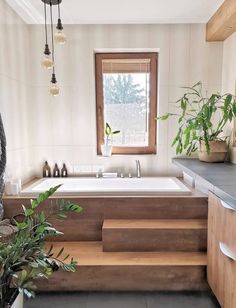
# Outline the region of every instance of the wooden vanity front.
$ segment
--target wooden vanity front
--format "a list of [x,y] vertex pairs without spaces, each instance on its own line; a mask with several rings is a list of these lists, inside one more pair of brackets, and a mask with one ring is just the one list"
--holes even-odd
[[236,308],[236,229],[236,210],[224,201],[212,193],[209,193],[209,207],[208,230],[208,281],[221,306],[225,308]]

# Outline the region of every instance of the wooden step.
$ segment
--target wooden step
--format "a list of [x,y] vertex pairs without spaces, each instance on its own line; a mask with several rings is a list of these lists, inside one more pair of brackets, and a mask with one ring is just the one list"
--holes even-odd
[[102,242],[54,242],[54,251],[59,251],[61,247],[65,247],[65,253],[70,253],[78,262],[77,271],[74,273],[68,273],[60,271],[53,274],[51,278],[47,281],[39,282],[38,286],[40,291],[78,291],[83,290],[88,291],[92,290],[101,291],[133,291],[176,290],[205,290],[209,288],[206,282],[206,254],[199,252],[167,252],[163,253],[159,252],[144,252],[140,253],[134,252],[103,252]]
[[207,247],[207,220],[161,220],[155,219],[149,220],[145,219],[127,220],[106,219],[104,221],[102,233],[103,245],[103,250],[107,252],[112,251],[117,251],[115,252],[124,251],[122,252],[129,251],[139,252],[146,251],[184,251],[182,252],[206,251]]

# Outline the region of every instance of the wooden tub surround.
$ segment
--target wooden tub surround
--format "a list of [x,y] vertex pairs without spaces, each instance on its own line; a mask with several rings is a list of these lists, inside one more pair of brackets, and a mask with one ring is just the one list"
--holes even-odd
[[[143,196],[137,197],[107,196],[67,197],[63,198],[79,204],[83,207],[83,212],[79,215],[71,214],[66,221],[61,222],[57,221],[53,222],[59,230],[66,234],[62,237],[53,239],[55,248],[64,246],[66,251],[79,261],[76,273],[69,273],[58,272],[48,281],[38,284],[39,290],[44,291],[74,291],[85,290],[108,291],[165,290],[169,291],[190,290],[205,290],[209,288],[206,279],[206,268],[207,258],[206,254],[207,240],[207,197],[199,192],[193,191],[191,195],[183,196]],[[30,198],[16,198],[6,197],[4,201],[6,217],[10,217],[21,210],[21,204],[26,205],[30,203]],[[43,210],[47,212],[51,201],[49,200],[42,205]],[[53,196],[52,200],[58,199]]]

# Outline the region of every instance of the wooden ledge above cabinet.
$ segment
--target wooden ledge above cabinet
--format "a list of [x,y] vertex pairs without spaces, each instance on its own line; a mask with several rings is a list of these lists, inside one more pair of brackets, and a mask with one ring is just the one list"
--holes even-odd
[[234,0],[225,0],[218,10],[216,12],[211,18],[208,22],[206,28],[206,39],[208,42],[217,41],[223,41],[228,38],[231,34],[235,32],[236,28],[236,1]]

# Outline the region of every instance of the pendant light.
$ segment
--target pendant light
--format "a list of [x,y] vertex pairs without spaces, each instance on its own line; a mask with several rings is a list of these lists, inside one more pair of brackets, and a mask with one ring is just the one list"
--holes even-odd
[[58,96],[60,91],[58,85],[57,87],[57,82],[56,77],[54,72],[52,75],[51,83],[50,92],[50,94],[53,96]]
[[58,16],[57,27],[56,25],[57,32],[55,34],[55,39],[56,43],[61,44],[65,44],[66,42],[66,37],[63,31],[63,26],[61,20],[60,9],[60,5],[59,0],[58,1]]
[[48,39],[47,22],[47,14],[46,3],[44,3],[44,8],[45,24],[45,39],[46,39],[44,52],[44,56],[41,65],[46,69],[52,69],[53,65],[53,62],[51,58],[50,57],[51,52],[50,51],[48,43]]
[[[42,62],[42,66],[48,69],[52,69],[52,72],[51,83],[49,91],[52,96],[58,96],[60,91],[59,86],[58,88],[55,70],[55,55],[54,40],[60,44],[64,44],[66,42],[66,38],[63,32],[62,33],[63,28],[60,15],[60,4],[63,0],[41,0],[44,4],[45,27],[45,42],[44,57]],[[51,53],[49,48],[48,39],[47,18],[47,5],[49,5],[50,9],[50,16],[51,36]],[[52,7],[55,5],[59,6],[58,7],[58,20],[56,28],[57,28],[58,32],[57,32],[54,37],[53,20],[53,12]]]

